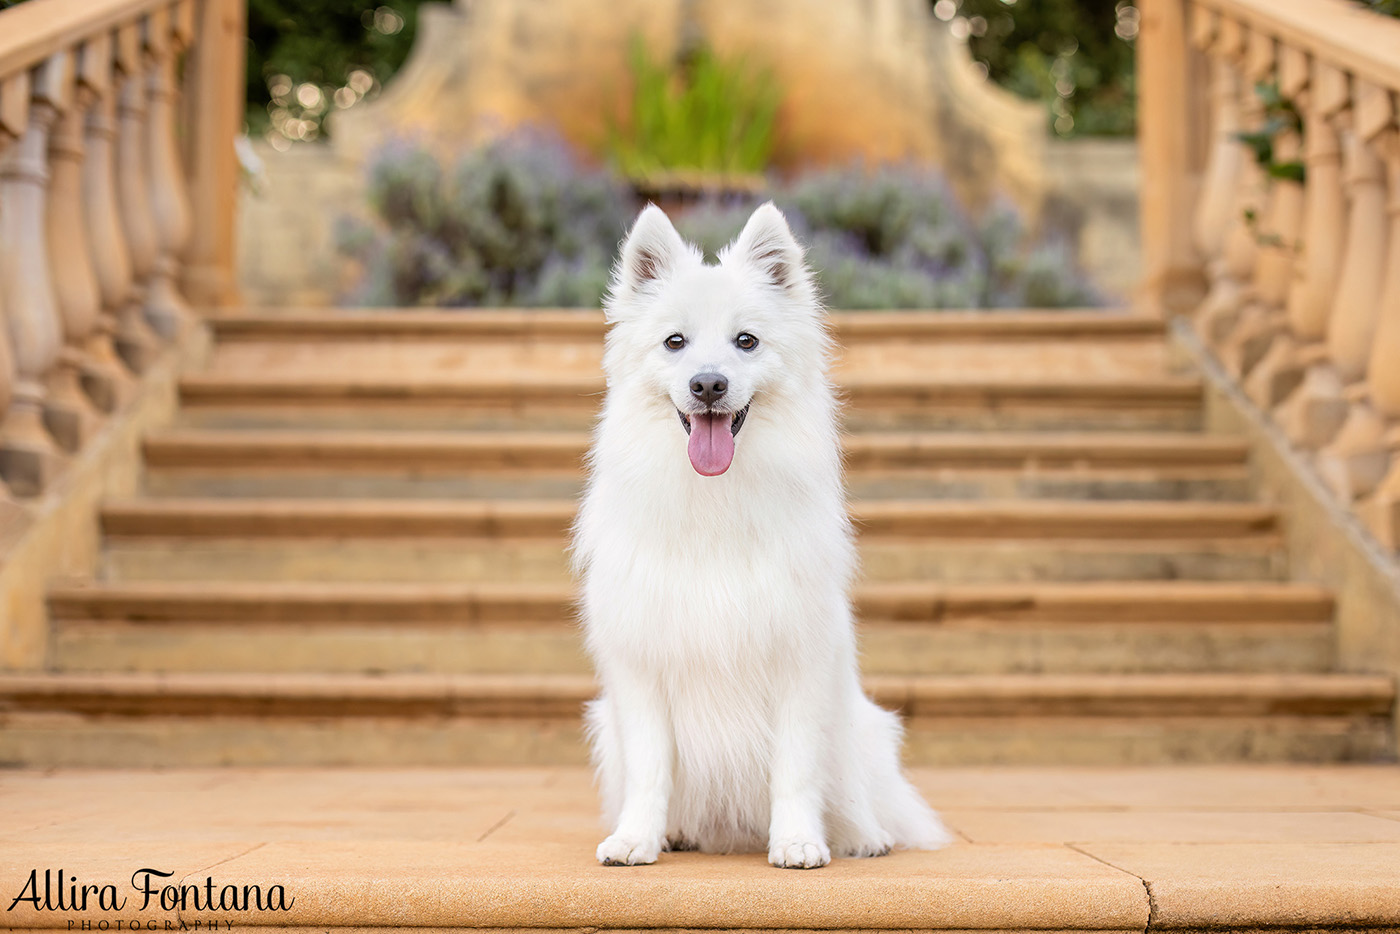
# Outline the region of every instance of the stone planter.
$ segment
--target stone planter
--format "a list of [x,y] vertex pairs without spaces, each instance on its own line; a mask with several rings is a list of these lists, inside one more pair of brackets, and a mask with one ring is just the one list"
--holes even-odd
[[675,214],[703,201],[719,201],[760,196],[768,189],[768,180],[764,175],[753,173],[723,173],[684,169],[668,170],[631,177],[629,181],[640,202],[653,202],[669,213]]

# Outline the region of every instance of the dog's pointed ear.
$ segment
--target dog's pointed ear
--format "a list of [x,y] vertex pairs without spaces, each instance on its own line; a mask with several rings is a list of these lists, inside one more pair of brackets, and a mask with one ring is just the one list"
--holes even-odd
[[747,264],[767,283],[783,291],[796,295],[810,291],[810,280],[805,266],[803,249],[797,241],[781,211],[770,201],[756,208],[727,255]]
[[615,291],[621,294],[630,294],[651,284],[666,279],[676,270],[678,264],[687,251],[687,246],[663,210],[650,203],[639,215],[623,244],[614,282]]

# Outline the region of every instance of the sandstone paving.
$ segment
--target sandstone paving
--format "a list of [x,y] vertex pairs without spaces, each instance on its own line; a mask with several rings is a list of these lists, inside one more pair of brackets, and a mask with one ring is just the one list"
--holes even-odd
[[1152,811],[1101,811],[1069,810],[1065,811],[997,810],[991,808],[980,810],[945,810],[944,817],[972,842],[997,844],[1131,842],[1146,840],[1176,843],[1400,843],[1400,822],[1360,812],[1332,811]]
[[[953,847],[938,853],[899,853],[880,861],[841,861],[822,873],[787,874],[771,869],[761,853],[719,857],[688,853],[669,854],[653,867],[599,867],[591,853],[599,835],[591,831],[517,843],[443,844],[432,850],[430,869],[421,862],[427,854],[414,843],[387,843],[373,848],[333,851],[308,843],[272,844],[220,867],[230,880],[264,878],[293,865],[308,894],[288,923],[455,926],[604,927],[927,928],[1032,927],[1052,918],[1062,927],[1133,927],[1146,920],[1140,882],[1068,847]],[[380,900],[376,895],[386,888],[401,896]]]
[[[651,867],[601,868],[592,857],[602,831],[591,777],[585,769],[274,769],[0,772],[0,893],[18,894],[30,871],[60,868],[89,882],[113,882],[128,891],[133,871],[149,864],[200,884],[283,886],[296,900],[287,912],[227,911],[217,915],[233,924],[302,927],[645,927],[1143,930],[1149,926],[1400,925],[1400,766],[1202,766],[1176,767],[918,769],[911,775],[959,838],[939,853],[901,852],[875,860],[839,860],[817,873],[774,871],[760,854],[667,853]],[[5,922],[16,927],[64,927],[69,917],[97,919],[108,915],[37,912],[23,903]]]
[[945,809],[991,806],[1009,810],[1024,809],[1041,810],[1075,808],[1099,810],[1131,809],[1328,810],[1399,810],[1400,770],[1392,765],[1237,765],[1227,764],[1134,768],[1071,767],[968,769],[920,769],[913,772],[920,787],[934,804]]
[[1151,889],[1154,923],[1161,927],[1317,927],[1339,925],[1386,927],[1400,926],[1400,843],[1367,843],[1274,842],[1229,844],[1191,843],[1105,843],[1082,846],[1083,851],[1142,878]]

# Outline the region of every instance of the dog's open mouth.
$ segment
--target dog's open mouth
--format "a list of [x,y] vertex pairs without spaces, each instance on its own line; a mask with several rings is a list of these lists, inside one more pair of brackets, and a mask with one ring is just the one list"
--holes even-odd
[[743,425],[749,410],[751,402],[736,413],[722,412],[710,412],[687,414],[677,409],[679,418],[688,435],[688,455],[695,470],[703,476],[716,476],[724,473],[732,463],[735,448],[734,439]]

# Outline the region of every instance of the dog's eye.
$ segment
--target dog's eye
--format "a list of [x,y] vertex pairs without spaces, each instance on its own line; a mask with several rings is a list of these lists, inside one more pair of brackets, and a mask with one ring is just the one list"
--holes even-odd
[[741,349],[747,351],[751,351],[756,348],[759,342],[757,338],[749,333],[745,332],[738,335],[735,340],[735,344]]
[[664,346],[669,350],[676,351],[683,349],[686,343],[684,336],[678,333],[669,336],[664,342]]

